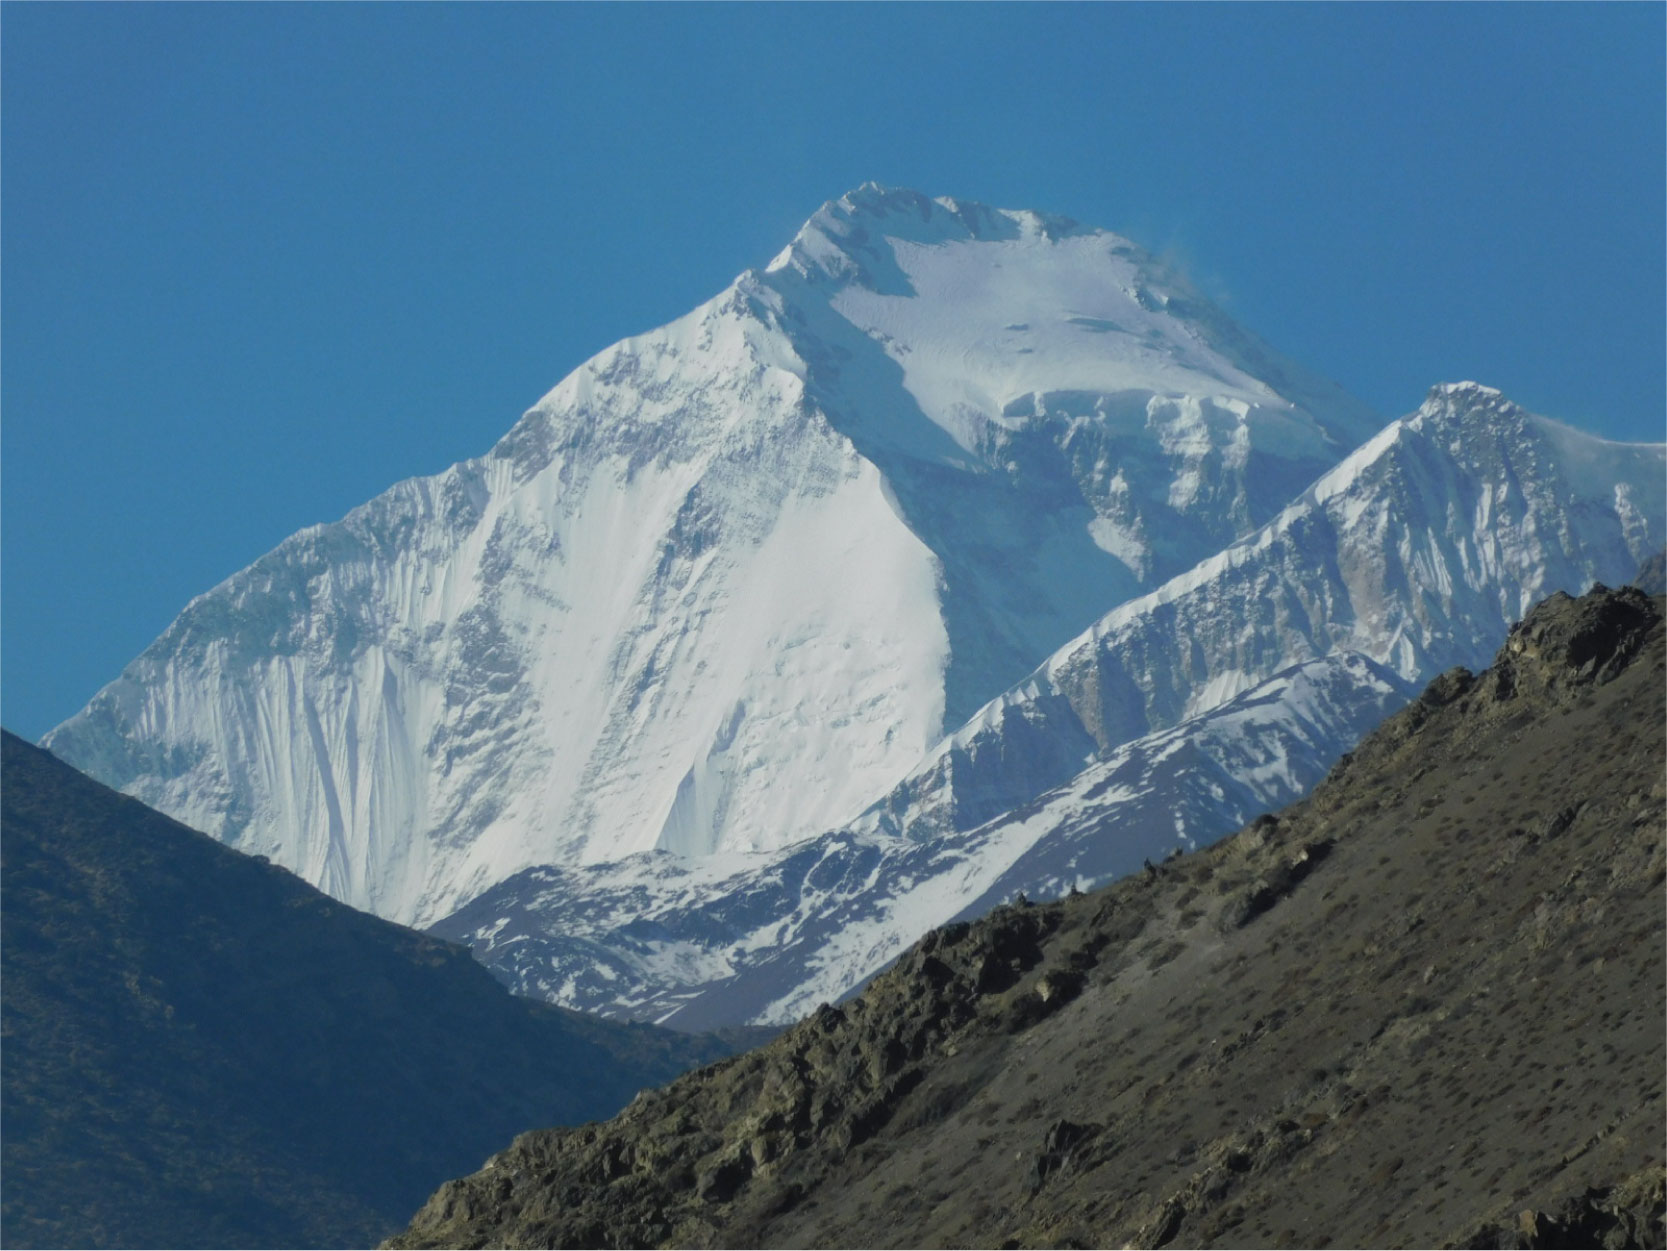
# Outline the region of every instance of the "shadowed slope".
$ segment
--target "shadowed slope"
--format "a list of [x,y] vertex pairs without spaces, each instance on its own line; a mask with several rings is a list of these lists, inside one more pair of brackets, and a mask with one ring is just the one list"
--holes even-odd
[[3,1240],[6,1246],[348,1246],[382,1238],[442,1178],[474,1165],[506,1136],[530,1123],[575,1123],[613,1113],[637,1091],[724,1052],[715,1041],[601,1022],[508,995],[464,950],[336,904],[283,869],[245,857],[90,780],[8,733],[3,739],[3,1078]]

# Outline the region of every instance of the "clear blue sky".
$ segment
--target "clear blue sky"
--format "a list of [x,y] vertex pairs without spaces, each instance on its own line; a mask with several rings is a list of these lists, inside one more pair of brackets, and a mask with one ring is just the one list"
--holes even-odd
[[7,3],[0,10],[0,365],[4,724],[33,738],[73,712],[166,626],[184,603],[305,525],[334,519],[395,481],[484,452],[541,393],[600,347],[674,318],[777,251],[818,204],[866,180],[1072,216],[1170,252],[1246,326],[1391,416],[1410,410],[1434,381],[1476,377],[1539,411],[1623,439],[1664,437],[1664,6],[1660,4],[1342,5],[92,5]]

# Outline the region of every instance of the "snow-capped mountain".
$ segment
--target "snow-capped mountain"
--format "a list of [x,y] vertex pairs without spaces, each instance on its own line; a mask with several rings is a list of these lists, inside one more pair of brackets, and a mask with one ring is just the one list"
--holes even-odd
[[1270,351],[1126,239],[1070,222],[868,186],[822,208],[776,259],[675,323],[603,351],[541,399],[488,455],[395,487],[336,523],[305,530],[192,603],[153,645],[45,743],[70,764],[246,851],[265,854],[338,898],[402,922],[431,922],[530,865],[591,865],[657,849],[693,856],[782,848],[847,824],[895,786],[942,737],[1116,604],[1154,588],[1262,524],[1377,426],[1360,404]]
[[1041,898],[1101,884],[1172,848],[1210,841],[1306,792],[1357,739],[1442,669],[1485,664],[1527,607],[1555,591],[1626,582],[1665,538],[1664,447],[1608,443],[1523,411],[1492,389],[1468,383],[1436,387],[1418,412],[1394,423],[1320,478],[1260,530],[1154,591],[1114,610],[943,741],[901,785],[843,829],[773,856],[698,864],[653,856],[582,870],[536,869],[512,878],[438,925],[438,933],[465,941],[513,987],[597,1010],[687,1025],[788,1020],[859,985],[928,928],[981,912],[1021,891]]

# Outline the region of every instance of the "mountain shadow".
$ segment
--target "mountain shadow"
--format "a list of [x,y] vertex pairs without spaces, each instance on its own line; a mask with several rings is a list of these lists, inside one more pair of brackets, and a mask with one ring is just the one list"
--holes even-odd
[[1361,743],[1308,798],[1206,850],[1169,861],[1100,891],[1038,906],[1019,902],[929,934],[852,1001],[820,1010],[768,1045],[642,1097],[605,1126],[524,1133],[476,1174],[442,1187],[391,1246],[1137,1246],[1662,1246],[1666,960],[1662,949],[1664,686],[1662,603],[1634,588],[1597,589],[1578,601],[1560,593],[1530,612],[1483,674],[1451,669]]
[[639,1091],[732,1050],[716,1040],[609,1023],[509,995],[463,949],[339,905],[284,870],[236,852],[84,777],[45,752],[5,733],[0,751],[0,940],[3,1140],[0,1239],[8,1247],[289,1247],[370,1245],[391,1233],[441,1180],[470,1168],[527,1124],[574,1124],[613,1114]]

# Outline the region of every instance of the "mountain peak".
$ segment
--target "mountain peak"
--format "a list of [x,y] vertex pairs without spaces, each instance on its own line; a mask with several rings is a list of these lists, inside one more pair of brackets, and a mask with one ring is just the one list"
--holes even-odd
[[1496,388],[1473,381],[1438,383],[1431,388],[1421,406],[1403,422],[1414,427],[1448,431],[1456,436],[1465,431],[1476,433],[1483,431],[1521,430],[1529,420],[1530,414]]
[[1051,237],[1072,233],[1105,234],[1109,232],[1083,226],[1068,217],[1042,213],[1028,209],[1002,209],[973,200],[947,196],[932,197],[912,188],[890,187],[874,181],[868,181],[833,202],[847,211],[881,217],[896,215],[915,216],[926,222],[937,218],[946,226],[952,219],[977,234],[977,223],[990,223],[1001,218]]
[[1502,393],[1499,389],[1471,380],[1454,382],[1439,383],[1431,388],[1430,397],[1472,397],[1481,399],[1501,397]]
[[1114,235],[1042,216],[868,183],[821,207],[776,264],[669,325],[608,348],[551,390],[489,457],[404,485],[236,575],[50,739],[55,752],[243,849],[269,855],[346,900],[404,920],[431,921],[528,865],[597,863],[657,848],[688,854],[775,849],[845,824],[898,782],[935,742],[1104,613],[1254,530],[1379,423],[1348,396],[1273,353],[1148,255]]
[[899,212],[929,213],[932,199],[920,191],[910,188],[889,186],[873,180],[868,180],[839,197],[834,202],[850,211],[862,211],[880,215]]
[[1452,411],[1462,411],[1479,408],[1493,409],[1501,412],[1520,411],[1515,403],[1510,400],[1498,389],[1473,381],[1439,383],[1432,387],[1427,395],[1422,408]]
[[852,276],[851,260],[861,272],[861,254],[872,254],[875,236],[917,244],[930,244],[972,240],[1013,240],[1035,237],[1051,242],[1074,235],[1104,236],[1110,243],[1137,251],[1131,243],[1106,231],[1085,227],[1069,218],[1026,210],[1008,210],[954,197],[930,197],[919,191],[869,181],[825,204],[805,223],[793,240],[766,268],[771,273],[790,266],[802,272],[821,271],[824,275]]

